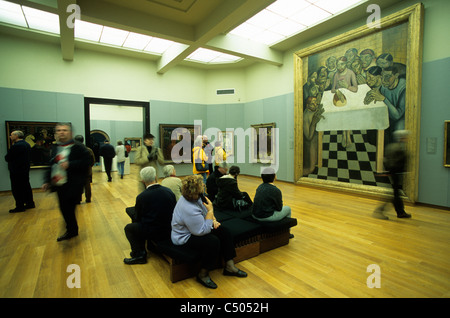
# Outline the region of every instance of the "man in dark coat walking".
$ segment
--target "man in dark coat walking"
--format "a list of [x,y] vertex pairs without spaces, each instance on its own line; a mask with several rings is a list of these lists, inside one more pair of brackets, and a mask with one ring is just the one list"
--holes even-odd
[[57,241],[67,240],[78,235],[78,226],[75,213],[76,206],[79,202],[86,181],[88,170],[91,160],[89,152],[83,144],[75,142],[72,137],[72,129],[70,123],[60,123],[56,125],[55,133],[57,144],[52,150],[50,163],[50,167],[44,175],[44,183],[42,187],[45,190],[50,189],[57,192],[60,210],[66,223],[66,231],[62,236],[58,237]]
[[103,157],[104,167],[105,167],[105,171],[108,177],[108,182],[111,182],[112,180],[111,172],[112,168],[112,163],[113,159],[116,155],[114,146],[111,145],[108,140],[105,140],[104,143],[105,144],[100,147],[99,155]]
[[31,146],[24,140],[24,135],[22,131],[14,131],[10,133],[10,138],[12,145],[4,159],[8,162],[8,168],[10,172],[11,190],[17,206],[13,209],[9,210],[10,213],[23,212],[27,209],[34,208],[35,206],[33,199],[33,195],[29,179]]

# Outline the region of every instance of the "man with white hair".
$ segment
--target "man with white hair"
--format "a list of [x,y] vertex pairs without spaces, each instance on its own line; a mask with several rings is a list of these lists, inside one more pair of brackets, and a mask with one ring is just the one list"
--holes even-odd
[[131,247],[130,258],[124,258],[124,264],[145,264],[147,261],[147,252],[145,246],[146,240],[160,241],[170,238],[171,230],[171,222],[173,210],[176,204],[176,199],[174,193],[168,188],[157,183],[156,171],[154,167],[145,167],[140,172],[140,176],[146,189],[136,197],[135,211],[133,222],[125,226],[124,230]]
[[172,165],[168,165],[164,166],[163,171],[164,178],[161,182],[161,185],[166,187],[172,190],[172,191],[175,195],[177,202],[181,195],[181,190],[182,184],[181,179],[179,179],[176,175],[176,171],[174,166]]

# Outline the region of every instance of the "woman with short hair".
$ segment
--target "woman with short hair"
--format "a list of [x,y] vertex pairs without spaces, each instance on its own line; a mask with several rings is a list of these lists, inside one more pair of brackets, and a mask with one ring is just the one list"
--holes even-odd
[[181,245],[199,251],[201,255],[201,268],[196,280],[206,287],[215,289],[218,286],[213,282],[209,276],[209,271],[215,268],[219,256],[223,257],[226,265],[222,273],[227,276],[246,277],[246,273],[238,269],[235,265],[233,259],[236,255],[232,236],[228,229],[221,226],[214,216],[214,211],[212,203],[208,198],[205,198],[206,203],[202,201],[202,195],[204,191],[204,184],[201,175],[192,175],[183,179],[182,184],[182,196],[178,201],[173,213],[171,238],[174,245]]

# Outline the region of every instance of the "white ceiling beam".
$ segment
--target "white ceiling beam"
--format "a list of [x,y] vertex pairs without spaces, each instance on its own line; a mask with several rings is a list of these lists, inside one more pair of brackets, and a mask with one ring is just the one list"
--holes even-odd
[[283,52],[271,48],[264,44],[245,39],[235,35],[228,34],[226,35],[219,35],[215,37],[206,44],[206,47],[217,51],[238,56],[245,58],[255,59],[261,62],[268,63],[277,66],[281,66],[283,63]]
[[163,74],[169,70],[172,67],[182,61],[193,52],[197,49],[192,46],[187,45],[178,43],[173,44],[168,50],[162,54],[161,58],[157,61],[157,74]]
[[[164,61],[160,61],[157,71],[160,74],[167,72],[170,68],[175,66],[198,48],[205,46],[211,40],[219,34],[223,34],[247,20],[255,14],[274,2],[276,0],[235,0],[233,1],[225,1],[210,14],[203,22],[196,26],[195,31],[195,42],[191,43],[189,50],[184,50],[180,52],[180,56],[173,56],[172,60],[164,58]],[[280,65],[281,59],[275,61],[271,61],[272,64]],[[253,58],[249,53],[248,49],[246,57]],[[233,51],[228,50],[227,54],[234,54]],[[262,60],[258,55],[257,59],[261,61]]]

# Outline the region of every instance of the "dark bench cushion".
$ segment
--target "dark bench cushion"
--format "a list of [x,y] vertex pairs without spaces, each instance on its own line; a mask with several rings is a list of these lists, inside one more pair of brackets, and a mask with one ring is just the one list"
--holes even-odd
[[225,212],[221,211],[214,211],[214,215],[217,221],[221,223],[232,218],[233,218],[233,216]]
[[237,218],[233,218],[221,222],[221,226],[227,228],[231,233],[234,239],[235,243],[241,240],[244,240],[261,233],[261,225],[241,219]]
[[192,249],[188,248],[184,246],[180,246],[174,245],[170,239],[167,240],[156,242],[156,244],[158,251],[174,259],[184,262],[188,263],[192,263],[199,259],[200,253]]
[[282,230],[288,229],[297,225],[297,219],[295,218],[283,218],[282,220],[276,221],[261,221],[257,220],[250,216],[249,218],[246,218],[247,221],[260,225],[262,233],[271,233],[276,232]]

